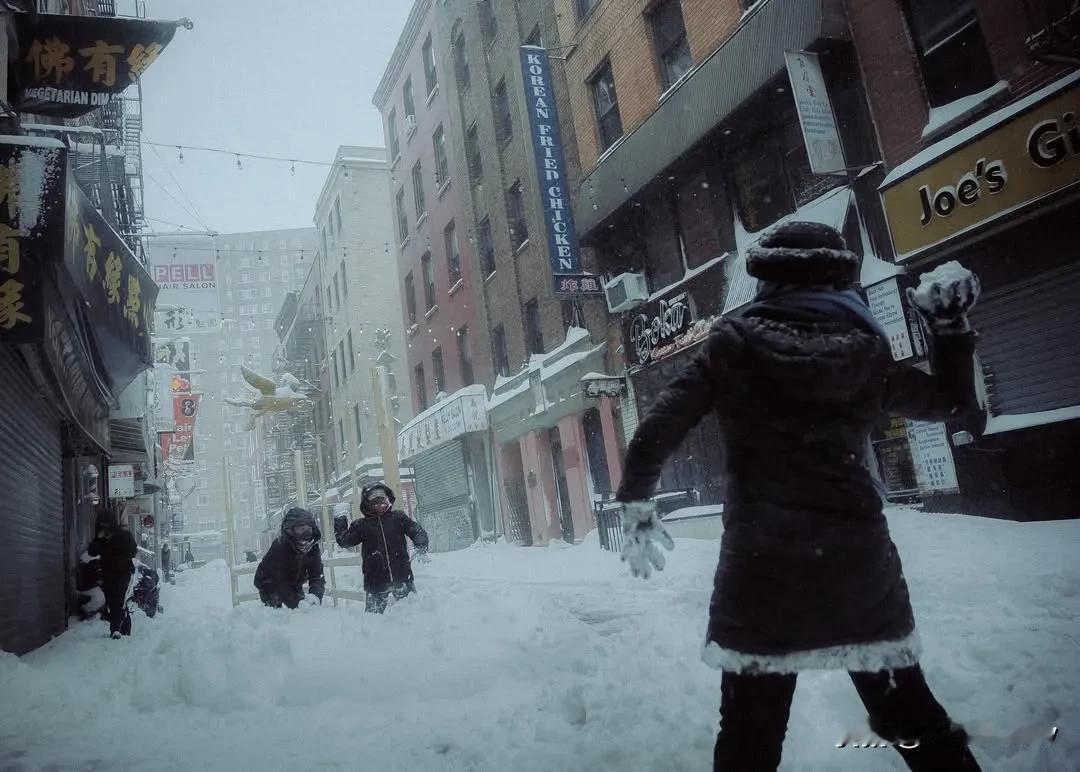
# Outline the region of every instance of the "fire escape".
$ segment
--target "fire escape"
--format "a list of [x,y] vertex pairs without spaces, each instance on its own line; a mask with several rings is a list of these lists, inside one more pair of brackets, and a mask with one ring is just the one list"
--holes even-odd
[[[30,135],[62,137],[68,145],[72,166],[76,179],[86,194],[118,233],[122,235],[137,258],[145,265],[147,258],[141,234],[147,230],[144,208],[144,188],[141,137],[143,127],[141,82],[137,82],[106,105],[64,125],[24,124],[23,128]],[[120,4],[125,6],[119,14],[117,0],[39,0],[40,12],[88,16],[146,18],[146,6],[143,0]]]
[[1023,0],[1023,5],[1028,21],[1030,34],[1025,42],[1031,55],[1036,60],[1074,66],[1080,65],[1080,0]]

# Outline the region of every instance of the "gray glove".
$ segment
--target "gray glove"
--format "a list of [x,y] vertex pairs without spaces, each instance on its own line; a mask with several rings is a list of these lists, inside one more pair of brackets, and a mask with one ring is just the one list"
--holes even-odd
[[653,567],[658,571],[664,570],[665,558],[653,542],[658,542],[668,550],[674,549],[674,543],[656,512],[656,504],[651,501],[624,502],[621,518],[624,542],[621,554],[622,561],[630,563],[631,575],[645,579],[650,578]]
[[971,329],[967,314],[974,306],[980,294],[980,283],[978,277],[956,261],[950,261],[927,273],[921,274],[918,289],[907,288],[908,300],[922,318],[931,333],[937,335],[969,333]]

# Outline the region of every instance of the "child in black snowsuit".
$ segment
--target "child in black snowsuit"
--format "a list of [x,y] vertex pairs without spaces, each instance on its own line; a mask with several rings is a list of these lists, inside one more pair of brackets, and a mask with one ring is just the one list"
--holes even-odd
[[106,617],[110,624],[110,636],[115,639],[131,634],[131,618],[126,603],[130,583],[135,569],[133,561],[137,554],[137,545],[134,537],[127,529],[120,526],[117,515],[114,511],[106,509],[99,514],[97,521],[97,535],[86,550],[90,556],[99,558],[101,585],[106,601]]
[[349,524],[347,515],[335,516],[334,523],[336,540],[339,546],[346,548],[361,545],[362,567],[366,597],[366,612],[383,613],[391,594],[400,599],[415,591],[414,579],[405,536],[411,539],[418,553],[428,549],[428,536],[422,527],[402,511],[391,510],[396,497],[389,487],[381,483],[366,487],[362,490],[360,510],[366,516]]
[[804,669],[848,670],[876,733],[892,742],[912,770],[978,770],[964,734],[933,696],[919,666],[920,647],[903,571],[865,455],[870,429],[888,414],[930,421],[958,420],[975,436],[986,424],[974,391],[974,336],[966,316],[980,292],[978,279],[956,263],[940,266],[908,298],[927,323],[933,375],[893,361],[889,340],[853,287],[858,282],[859,260],[835,229],[816,223],[794,222],[778,226],[748,253],[747,272],[759,280],[758,300],[740,314],[716,321],[700,352],[655,402],[630,443],[618,499],[623,502],[624,557],[634,574],[646,576],[665,562],[653,542],[674,546],[649,498],[664,463],[694,425],[710,411],[719,419],[728,482],[723,535],[704,650],[705,662],[721,671],[721,726],[713,755],[716,770],[775,770],[778,766],[798,673]]
[[[325,583],[319,543],[321,532],[313,515],[305,509],[293,508],[287,512],[281,523],[280,536],[276,538],[260,562],[253,582],[264,604],[276,608],[283,606],[294,609],[302,603],[309,605],[321,604],[325,589]],[[302,588],[305,582],[309,585],[307,595]]]

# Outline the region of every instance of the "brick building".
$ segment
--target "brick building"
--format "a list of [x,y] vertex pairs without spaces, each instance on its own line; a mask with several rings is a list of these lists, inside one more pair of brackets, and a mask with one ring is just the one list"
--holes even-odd
[[980,335],[978,352],[990,417],[984,437],[970,444],[965,437],[943,433],[929,450],[935,509],[953,507],[1023,520],[1076,515],[1080,499],[1073,471],[1080,462],[1080,343],[1078,234],[1075,216],[1080,177],[1080,137],[1076,136],[1075,117],[1080,110],[1079,52],[1076,45],[1080,16],[1067,3],[982,0],[945,4],[870,0],[846,3],[888,175],[880,187],[894,259],[912,276],[955,258],[979,273],[984,291],[972,317]]
[[[878,256],[885,235],[877,205],[876,181],[881,179],[873,131],[860,85],[858,62],[841,3],[828,0],[768,0],[747,6],[735,0],[669,0],[648,4],[610,0],[556,0],[562,38],[575,41],[566,61],[572,120],[584,170],[573,208],[580,238],[595,250],[597,268],[607,279],[611,339],[620,341],[623,354],[618,373],[627,375],[628,392],[620,410],[625,437],[635,430],[638,415],[699,347],[713,320],[748,303],[756,285],[745,272],[745,252],[767,228],[786,218],[818,220],[840,228],[869,271],[890,268]],[[725,480],[715,418],[709,416],[694,430],[663,471],[659,490],[674,503],[723,501]],[[825,83],[836,123],[831,143],[807,152],[784,51],[799,52],[798,63],[812,68]]]
[[[402,127],[402,115],[416,115],[400,139],[402,169],[421,168],[420,175],[399,173],[395,197],[405,211],[399,214],[403,287],[410,331],[410,370],[420,416],[402,432],[404,458],[420,455],[415,468],[421,512],[425,511],[425,477],[451,479],[464,473],[463,485],[428,489],[426,498],[450,512],[462,490],[481,502],[481,510],[503,513],[500,521],[485,525],[487,514],[472,516],[477,534],[504,530],[519,543],[545,543],[552,538],[579,539],[593,527],[592,494],[609,492],[618,448],[610,402],[589,403],[582,394],[580,378],[591,371],[604,371],[609,363],[603,304],[558,297],[554,294],[541,196],[530,134],[520,56],[521,45],[558,46],[554,17],[547,2],[500,3],[451,0],[442,4],[417,1],[375,101],[383,113],[390,144]],[[484,431],[434,444],[415,441],[456,404],[454,397],[473,399],[461,390],[475,382],[492,392]],[[447,169],[435,203],[429,205],[425,168]],[[404,97],[407,82],[431,86],[425,108]],[[577,176],[576,141],[564,127],[567,174]],[[556,101],[565,104],[566,88],[561,66],[552,72]],[[460,258],[453,256],[444,223],[453,222]],[[429,403],[436,390],[451,397],[443,408]],[[407,207],[422,198],[429,214]],[[435,267],[435,277],[425,280],[425,266]],[[421,141],[410,140],[413,125]],[[543,383],[530,391],[530,379]]]

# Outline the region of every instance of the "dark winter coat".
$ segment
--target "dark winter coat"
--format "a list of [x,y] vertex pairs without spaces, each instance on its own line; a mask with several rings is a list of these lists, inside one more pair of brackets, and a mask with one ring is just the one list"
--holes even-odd
[[703,349],[659,398],[631,441],[618,498],[624,501],[648,499],[665,460],[700,419],[711,410],[718,416],[728,481],[721,554],[715,578],[705,659],[714,666],[729,670],[787,672],[824,667],[873,671],[916,663],[919,649],[906,583],[866,458],[868,433],[888,413],[932,421],[969,416],[969,430],[981,434],[975,405],[973,367],[974,333],[932,339],[932,374],[894,363],[887,340],[855,324],[820,313],[758,303],[741,316],[717,321]]
[[100,570],[103,583],[114,583],[129,580],[135,568],[132,560],[136,557],[138,549],[136,540],[128,529],[117,526],[108,526],[103,529],[103,534],[96,537],[88,546],[87,551],[91,556],[100,557]]
[[[273,605],[283,604],[294,608],[304,596],[304,583],[308,582],[308,592],[321,600],[325,590],[325,580],[319,544],[315,544],[307,554],[298,552],[281,536],[275,539],[257,567],[254,584],[263,602]],[[316,528],[316,541],[321,538]]]
[[[418,550],[426,550],[428,546],[428,536],[422,527],[404,512],[393,510],[380,515],[366,511],[362,502],[361,510],[366,515],[349,524],[347,516],[341,515],[334,518],[335,535],[338,545],[345,548],[360,545],[365,591],[369,593],[385,592],[398,585],[411,583],[414,579],[406,541],[407,536]],[[392,505],[394,501],[393,492],[385,486],[378,486],[386,491]],[[363,502],[370,488],[365,488],[361,496]]]

